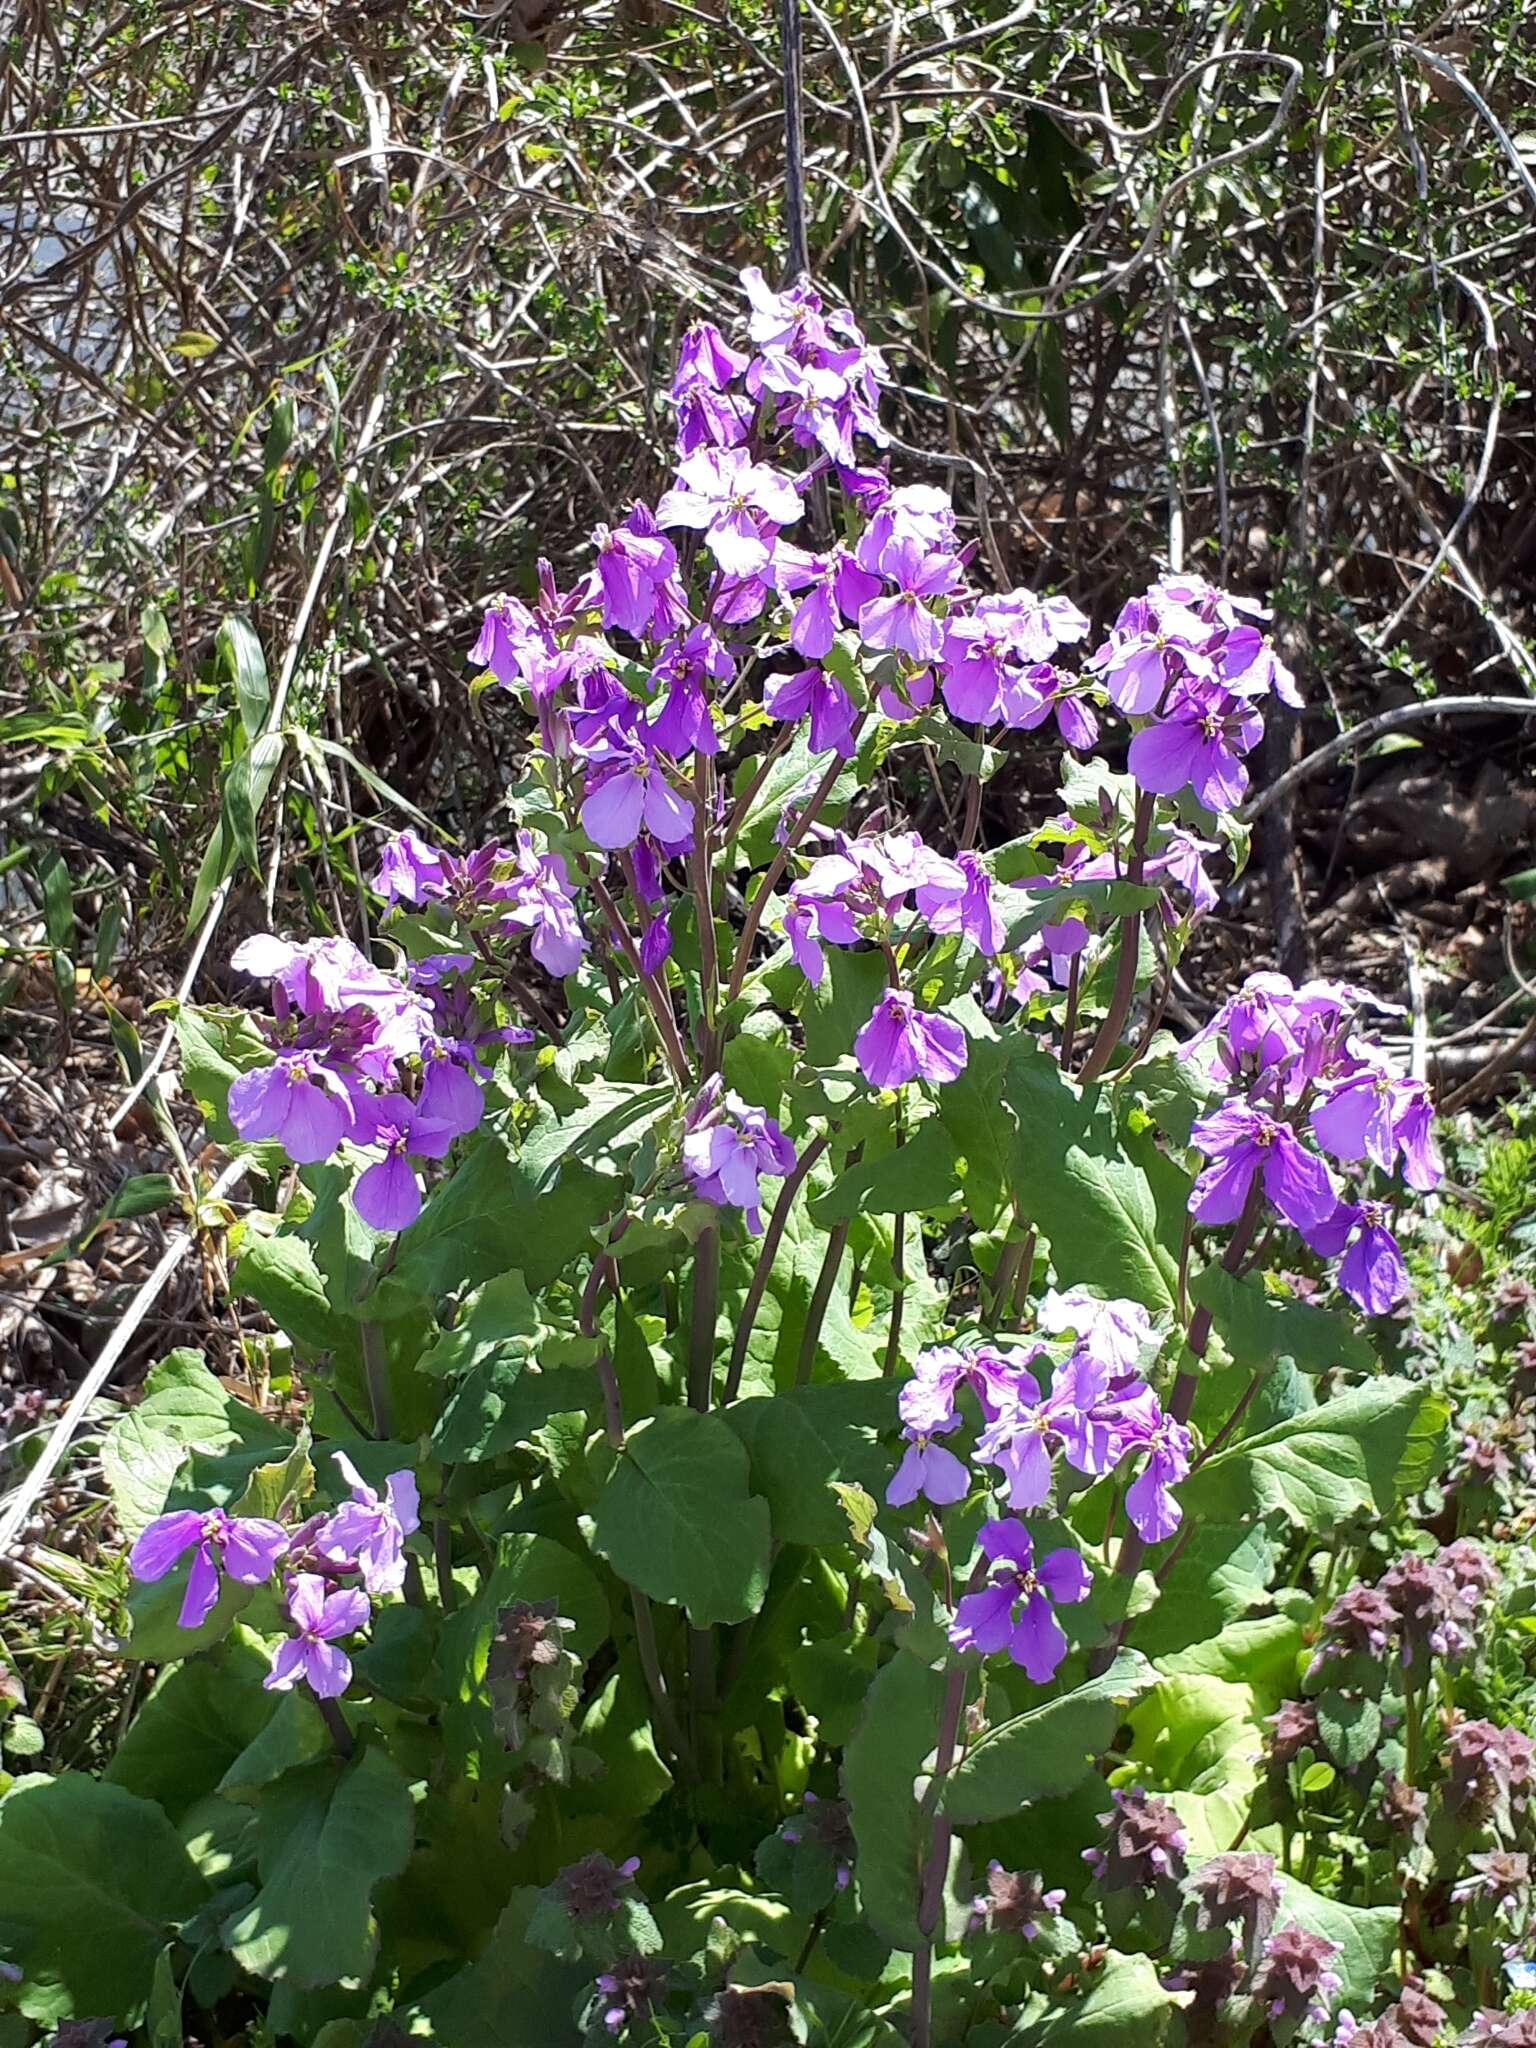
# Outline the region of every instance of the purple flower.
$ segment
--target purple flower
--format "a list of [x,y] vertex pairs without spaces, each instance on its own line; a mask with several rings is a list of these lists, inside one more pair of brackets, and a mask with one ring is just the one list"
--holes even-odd
[[924,551],[922,542],[911,538],[894,541],[884,552],[881,572],[897,584],[895,594],[871,599],[860,608],[859,628],[862,639],[870,647],[902,652],[921,665],[935,661],[943,649],[944,626],[926,606],[926,600],[949,594],[960,587],[962,579],[959,563],[949,554]]
[[1213,666],[1205,650],[1213,638],[1213,628],[1194,611],[1156,587],[1144,597],[1134,598],[1125,605],[1108,640],[1089,659],[1087,667],[1102,678],[1111,701],[1129,717],[1156,712],[1168,683],[1185,676],[1210,677]]
[[1263,1959],[1253,1982],[1253,1995],[1264,2004],[1271,2019],[1285,2019],[1294,2027],[1308,2019],[1325,2020],[1332,1996],[1340,1987],[1341,1979],[1329,1966],[1341,1952],[1340,1945],[1323,1936],[1292,1925],[1271,1936],[1266,1944]]
[[1246,703],[1212,687],[1181,681],[1173,687],[1165,715],[1133,734],[1126,766],[1143,791],[1171,796],[1189,785],[1200,803],[1212,811],[1232,810],[1241,800],[1249,781],[1239,756],[1251,750],[1262,734],[1262,722]]
[[729,575],[751,576],[767,569],[772,559],[772,542],[777,529],[797,522],[803,507],[792,479],[766,465],[754,463],[744,449],[704,447],[686,457],[679,466],[676,485],[664,494],[655,512],[659,526],[698,529],[720,568]]
[[218,1599],[220,1570],[243,1585],[264,1583],[288,1547],[288,1532],[276,1522],[262,1518],[232,1517],[220,1509],[176,1511],[156,1518],[140,1533],[129,1555],[129,1570],[136,1579],[153,1583],[164,1577],[189,1550],[195,1552],[177,1624],[184,1629],[196,1628],[206,1619]]
[[718,327],[711,322],[699,320],[691,324],[679,345],[675,375],[677,384],[699,382],[716,391],[722,391],[742,376],[748,367],[748,355],[730,346]]
[[877,1088],[898,1087],[916,1078],[940,1085],[956,1078],[967,1063],[967,1048],[963,1030],[948,1018],[917,1010],[915,997],[901,989],[890,989],[877,1002],[870,1019],[858,1033],[854,1048],[859,1066],[869,1084]]
[[404,1539],[419,1527],[419,1496],[415,1478],[409,1470],[396,1471],[387,1478],[383,1495],[367,1484],[344,1453],[336,1452],[333,1461],[351,1489],[351,1497],[323,1521],[312,1542],[319,1556],[332,1565],[357,1568],[369,1594],[379,1597],[399,1592],[405,1577]]
[[517,836],[514,873],[496,884],[495,895],[505,906],[503,929],[507,932],[531,932],[530,949],[534,959],[550,974],[560,979],[576,970],[588,946],[575,905],[575,894],[564,858],[557,853],[537,853],[530,833],[521,830]]
[[753,1235],[761,1231],[759,1175],[782,1177],[795,1170],[795,1149],[776,1121],[730,1092],[717,1101],[697,1105],[683,1141],[683,1164],[696,1196],[703,1201],[742,1209]]
[[677,558],[673,544],[660,533],[648,509],[637,505],[623,524],[614,529],[599,524],[592,537],[598,548],[596,570],[601,596],[604,629],[616,628],[638,638],[657,630],[657,613],[661,613],[660,630],[670,630],[682,595],[676,582]]
[[404,902],[414,907],[429,899],[443,896],[447,891],[445,856],[408,827],[391,838],[383,848],[373,884],[376,893],[391,905]]
[[228,1099],[229,1119],[241,1138],[249,1141],[276,1140],[296,1164],[311,1164],[330,1158],[354,1124],[351,1102],[339,1078],[314,1055],[302,1052],[280,1055],[271,1065],[250,1070],[231,1082]]
[[466,1042],[444,1038],[423,1047],[423,1084],[416,1111],[425,1124],[443,1126],[453,1137],[463,1135],[477,1127],[484,1113],[484,1098],[477,1077],[489,1078],[488,1072]]
[[1040,1398],[1040,1388],[1027,1366],[1039,1353],[1041,1346],[1000,1348],[985,1344],[964,1349],[948,1346],[927,1347],[917,1355],[913,1376],[902,1388],[897,1403],[908,1436],[945,1434],[957,1416],[956,1399],[961,1386],[970,1388],[988,1422]]
[[979,856],[967,850],[957,854],[954,864],[964,878],[963,894],[956,895],[949,875],[917,885],[914,904],[936,934],[960,932],[989,958],[1003,950],[1007,928],[996,902],[991,876]]
[[1155,1339],[1150,1313],[1139,1302],[1123,1299],[1102,1299],[1077,1286],[1064,1292],[1049,1290],[1037,1305],[1036,1322],[1041,1330],[1058,1335],[1070,1332],[1079,1338],[1092,1357],[1113,1375],[1128,1374],[1136,1367],[1145,1348]]
[[1397,1242],[1388,1225],[1389,1210],[1380,1202],[1368,1200],[1357,1203],[1340,1202],[1324,1222],[1302,1232],[1312,1249],[1327,1259],[1343,1255],[1337,1274],[1340,1287],[1368,1314],[1386,1314],[1409,1292],[1409,1277]]
[[327,1592],[326,1583],[320,1576],[301,1572],[288,1581],[286,1600],[288,1618],[295,1633],[279,1647],[263,1686],[270,1690],[289,1690],[302,1679],[320,1699],[335,1699],[345,1692],[352,1676],[351,1660],[337,1645],[340,1639],[355,1633],[367,1624],[371,1608],[366,1593],[356,1588]]
[[646,976],[655,976],[672,954],[672,938],[669,922],[664,916],[652,919],[643,932],[638,951],[641,971]]
[[1127,1490],[1124,1501],[1128,1518],[1144,1541],[1155,1544],[1164,1541],[1178,1529],[1183,1513],[1170,1488],[1188,1476],[1192,1447],[1190,1431],[1171,1417],[1161,1417],[1145,1439],[1146,1464]]
[[1265,1195],[1280,1215],[1302,1231],[1324,1224],[1333,1214],[1339,1198],[1324,1162],[1303,1148],[1290,1126],[1247,1104],[1232,1102],[1193,1125],[1190,1141],[1211,1160],[1195,1183],[1189,1205],[1196,1219],[1207,1224],[1232,1223],[1242,1214],[1255,1175],[1261,1176]]
[[610,768],[589,783],[580,814],[583,829],[595,845],[610,850],[633,846],[643,826],[663,846],[680,845],[691,839],[694,813],[692,802],[678,794],[653,756],[637,745],[626,760]]
[[908,1430],[909,1443],[886,1492],[886,1503],[892,1506],[907,1506],[920,1495],[936,1506],[946,1506],[963,1499],[969,1490],[970,1483],[966,1468],[955,1454],[931,1440],[934,1434],[950,1432],[959,1427],[961,1418],[954,1415],[936,1430],[925,1433]]
[[1341,1080],[1311,1111],[1312,1129],[1320,1144],[1338,1160],[1349,1162],[1366,1158],[1386,1173],[1392,1172],[1402,1151],[1405,1177],[1410,1185],[1424,1192],[1438,1183],[1442,1172],[1430,1137],[1434,1106],[1424,1083],[1395,1077],[1379,1065],[1369,1064]]
[[985,1655],[1006,1648],[1012,1661],[1037,1683],[1050,1682],[1067,1653],[1069,1645],[1052,1609],[1056,1604],[1074,1604],[1087,1598],[1092,1578],[1081,1556],[1069,1547],[1058,1548],[1034,1565],[1032,1540],[1023,1523],[1011,1518],[983,1525],[977,1543],[992,1566],[986,1586],[961,1598],[949,1629],[950,1642],[961,1651],[974,1649]]
[[409,1158],[441,1158],[448,1152],[456,1133],[450,1125],[433,1121],[401,1094],[392,1093],[359,1101],[356,1142],[382,1148],[385,1157],[363,1170],[352,1190],[353,1205],[361,1219],[376,1230],[396,1232],[409,1228],[421,1211],[421,1191]]
[[855,623],[863,606],[880,595],[880,579],[861,568],[841,547],[818,557],[784,543],[775,553],[774,582],[782,595],[802,593],[790,625],[790,645],[807,660],[820,661],[830,651],[842,622]]
[[762,706],[770,717],[786,723],[800,718],[810,711],[809,743],[812,753],[834,752],[846,760],[853,754],[852,732],[856,716],[855,706],[842,684],[820,667],[811,667],[789,676],[777,674],[767,678]]

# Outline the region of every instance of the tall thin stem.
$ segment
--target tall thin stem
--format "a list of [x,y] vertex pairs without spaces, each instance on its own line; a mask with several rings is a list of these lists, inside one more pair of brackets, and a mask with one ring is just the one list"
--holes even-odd
[[369,1401],[374,1437],[385,1442],[393,1436],[393,1417],[387,1353],[382,1325],[373,1320],[362,1320],[359,1327],[365,1382]]
[[[1128,1018],[1134,998],[1143,914],[1138,908],[1122,919],[1120,952],[1109,1007],[1078,1076],[1081,1083],[1097,1080],[1109,1066]],[[1132,844],[1125,879],[1134,885],[1142,883],[1147,841],[1154,810],[1154,798],[1143,791],[1137,797],[1132,830]]]
[[719,1296],[720,1246],[718,1229],[711,1228],[701,1233],[695,1246],[687,1373],[689,1405],[701,1414],[708,1411],[711,1401]]
[[827,1147],[828,1138],[819,1136],[803,1149],[792,1172],[784,1181],[765,1232],[745,1301],[739,1315],[721,1403],[728,1404],[737,1398],[752,1333],[793,1204],[812,1168]]
[[942,1808],[944,1784],[955,1760],[967,1681],[965,1666],[955,1665],[948,1674],[940,1714],[934,1771],[928,1795],[933,1807],[930,1839],[919,1898],[917,1924],[924,1943],[914,1955],[911,2021],[911,2048],[932,2048],[932,1978],[933,1938],[940,1921],[944,1884],[948,1868],[952,1828]]
[[[752,948],[771,897],[792,856],[828,797],[845,765],[844,759],[834,754],[820,781],[763,876],[750,902],[734,956],[725,996],[725,1007],[729,1007],[740,993],[749,966]],[[865,717],[862,713],[849,734],[850,746],[856,742]]]

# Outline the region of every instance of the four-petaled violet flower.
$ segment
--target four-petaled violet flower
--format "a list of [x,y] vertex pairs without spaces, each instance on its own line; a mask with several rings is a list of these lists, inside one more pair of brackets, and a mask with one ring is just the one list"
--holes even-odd
[[1250,751],[1262,734],[1262,720],[1246,700],[1235,698],[1213,686],[1181,680],[1174,688],[1163,716],[1137,731],[1131,741],[1126,766],[1141,788],[1150,793],[1172,795],[1189,786],[1200,803],[1214,811],[1230,810],[1241,801],[1249,781],[1240,757]]
[[382,1494],[365,1482],[345,1453],[335,1452],[333,1461],[351,1489],[351,1497],[322,1522],[313,1539],[313,1549],[330,1565],[357,1568],[367,1592],[377,1598],[400,1591],[405,1577],[405,1538],[419,1527],[419,1496],[415,1478],[408,1469],[389,1474]]
[[1397,1240],[1388,1226],[1389,1210],[1379,1201],[1365,1200],[1357,1203],[1341,1202],[1326,1221],[1303,1231],[1307,1243],[1322,1257],[1331,1259],[1343,1255],[1337,1274],[1339,1286],[1368,1314],[1386,1314],[1407,1294],[1410,1282]]
[[909,1444],[886,1492],[887,1505],[907,1506],[920,1495],[936,1506],[950,1505],[964,1498],[970,1487],[970,1478],[963,1464],[955,1454],[931,1439],[940,1433],[949,1433],[960,1426],[961,1417],[955,1415],[926,1432],[908,1429]]
[[1011,1660],[1038,1684],[1050,1681],[1070,1647],[1053,1610],[1055,1605],[1081,1603],[1091,1590],[1091,1574],[1079,1553],[1065,1546],[1049,1553],[1035,1565],[1032,1538],[1022,1522],[1011,1518],[984,1524],[976,1540],[991,1567],[985,1587],[961,1597],[948,1633],[955,1648],[989,1654],[1006,1648]]
[[249,1141],[276,1140],[296,1164],[313,1164],[330,1158],[353,1125],[352,1104],[338,1076],[316,1056],[307,1052],[281,1054],[271,1065],[254,1068],[238,1076],[230,1085],[228,1100],[229,1118],[241,1138]]
[[1338,1197],[1325,1164],[1303,1147],[1290,1126],[1245,1103],[1232,1102],[1192,1126],[1191,1142],[1211,1160],[1195,1183],[1189,1207],[1198,1221],[1210,1224],[1231,1223],[1241,1216],[1256,1175],[1260,1177],[1265,1195],[1281,1217],[1303,1230],[1323,1224],[1333,1215]]
[[328,1592],[325,1580],[318,1575],[300,1572],[287,1582],[286,1609],[294,1634],[278,1648],[271,1669],[263,1683],[268,1690],[290,1690],[302,1679],[320,1699],[335,1699],[345,1692],[353,1674],[351,1660],[338,1642],[364,1628],[370,1616],[369,1597],[357,1587]]
[[915,997],[905,990],[890,989],[879,999],[871,1016],[855,1038],[854,1051],[860,1067],[870,1085],[877,1088],[897,1087],[916,1078],[940,1085],[955,1079],[967,1064],[967,1045],[962,1029],[948,1018],[917,1009]]
[[797,522],[803,509],[794,481],[782,472],[756,462],[741,448],[702,447],[680,462],[676,485],[664,494],[655,511],[659,527],[681,527],[702,531],[705,543],[721,569],[729,575],[752,576],[769,568],[777,529]]
[[951,555],[926,552],[920,540],[907,538],[891,542],[880,562],[884,574],[897,584],[896,594],[872,598],[859,609],[859,628],[862,639],[870,647],[902,652],[921,664],[936,661],[944,645],[944,624],[927,607],[928,601],[958,590],[963,578],[959,564]]
[[761,1231],[759,1177],[764,1174],[782,1178],[795,1170],[795,1149],[776,1121],[730,1092],[717,1101],[697,1104],[683,1142],[683,1164],[697,1197],[720,1206],[740,1207],[745,1213],[748,1229],[755,1235]]
[[421,1189],[409,1161],[411,1157],[434,1159],[445,1156],[457,1133],[452,1125],[431,1119],[401,1093],[364,1098],[359,1105],[356,1142],[383,1149],[384,1157],[365,1169],[352,1188],[352,1202],[362,1220],[379,1231],[400,1231],[409,1227],[421,1212]]
[[230,1516],[221,1509],[176,1511],[156,1518],[140,1533],[129,1555],[129,1570],[140,1581],[155,1582],[165,1576],[189,1550],[194,1553],[177,1625],[194,1629],[206,1619],[218,1599],[220,1572],[241,1583],[255,1586],[267,1580],[288,1546],[288,1533],[278,1523],[262,1518]]

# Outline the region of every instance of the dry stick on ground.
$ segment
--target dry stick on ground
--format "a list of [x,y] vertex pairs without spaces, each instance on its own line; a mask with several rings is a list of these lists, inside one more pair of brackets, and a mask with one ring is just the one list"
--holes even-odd
[[[54,1425],[41,1454],[0,1513],[0,1554],[4,1554],[27,1520],[65,1454],[77,1427],[100,1392],[170,1277],[198,1238],[195,1220],[171,1238],[158,1262],[137,1292],[104,1349]],[[211,1204],[232,1192],[250,1168],[249,1157],[230,1160],[201,1201]]]
[[1475,695],[1471,696],[1439,697],[1402,706],[1361,722],[1310,753],[1242,807],[1238,817],[1249,825],[1292,794],[1306,779],[1379,738],[1412,725],[1443,716],[1491,716],[1536,717],[1536,696]]

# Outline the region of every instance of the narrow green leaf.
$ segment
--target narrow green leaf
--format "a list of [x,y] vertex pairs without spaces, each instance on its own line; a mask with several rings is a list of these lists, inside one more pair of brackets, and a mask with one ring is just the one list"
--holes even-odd
[[230,614],[220,624],[216,642],[218,656],[233,681],[241,720],[248,738],[254,741],[261,733],[271,701],[270,684],[264,655],[255,631],[246,619]]

